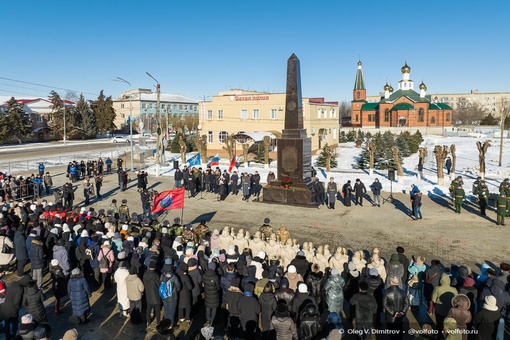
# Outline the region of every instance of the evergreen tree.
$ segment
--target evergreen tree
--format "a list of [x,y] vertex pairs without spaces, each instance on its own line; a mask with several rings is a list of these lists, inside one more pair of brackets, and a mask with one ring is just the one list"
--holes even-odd
[[[52,90],[50,94],[50,99],[52,112],[50,113],[49,126],[55,134],[62,135],[64,134],[64,103],[58,93]],[[67,126],[67,120],[66,123]]]
[[[418,129],[414,135],[412,135],[413,140],[413,144],[411,149],[412,153],[414,153],[418,151],[420,145],[424,140],[422,135],[420,131]],[[416,151],[414,151],[414,148],[416,148]]]
[[114,123],[116,116],[115,111],[113,107],[113,102],[111,96],[106,97],[102,89],[97,100],[91,102],[91,107],[94,113],[97,129],[99,133],[104,134],[108,131],[112,131],[116,128]]
[[[322,149],[322,150],[318,157],[317,157],[315,165],[319,167],[326,167],[326,149],[328,148],[328,144],[326,143]],[[337,166],[336,154],[334,151],[331,155],[330,162],[330,167],[332,168],[336,168]]]
[[77,130],[82,136],[86,138],[90,138],[94,137],[97,133],[96,119],[94,113],[87,102],[82,94],[81,94],[76,104],[75,113],[75,122],[80,122],[76,126]]
[[394,137],[390,131],[386,131],[382,136],[381,143],[381,148],[382,148],[381,152],[382,156],[379,162],[379,169],[393,169],[394,167],[393,155],[391,149],[395,144]]
[[408,140],[408,139],[404,133],[402,133],[395,139],[395,143],[399,150],[399,156],[400,160],[411,155],[412,154],[409,147]]
[[499,125],[499,123],[500,121],[493,116],[492,115],[490,112],[489,114],[480,121],[480,125],[486,125],[490,126]]
[[345,131],[341,131],[339,134],[339,143],[344,143],[348,142],[348,139],[346,134]]
[[351,130],[347,133],[346,138],[347,136],[347,141],[350,142],[354,142],[356,138],[356,132],[353,130]]
[[10,97],[12,98],[7,102],[7,106],[6,110],[0,117],[0,141],[7,141],[19,139],[22,139],[31,135],[32,133],[32,127],[29,116],[25,112],[22,103],[17,102],[14,97]]
[[171,153],[180,153],[180,146],[179,141],[181,136],[183,135],[182,132],[177,132],[171,142],[171,143],[168,144],[167,149],[169,149]]

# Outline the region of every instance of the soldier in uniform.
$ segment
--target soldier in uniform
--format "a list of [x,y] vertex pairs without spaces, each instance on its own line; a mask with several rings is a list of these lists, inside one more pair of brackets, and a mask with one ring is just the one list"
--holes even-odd
[[477,195],[478,191],[478,188],[482,180],[480,176],[479,175],[473,183],[473,185],[472,190],[473,194]]
[[454,197],[454,193],[453,195],[454,190],[458,188],[460,185],[461,187],[463,183],[462,178],[462,176],[457,176],[451,183],[449,189],[451,196]]
[[507,192],[510,188],[509,178],[505,178],[503,182],[500,184],[499,191],[502,192],[500,191],[505,191],[506,194]]
[[504,191],[501,191],[495,202],[495,206],[497,213],[497,225],[501,225],[504,226],[505,218],[507,211],[510,207],[510,203],[506,194]]
[[330,181],[327,186],[328,204],[328,208],[331,209],[335,209],[335,205],[336,197],[338,192],[337,188],[337,184],[334,182],[334,178],[332,177],[331,176]]
[[264,220],[264,224],[261,226],[259,230],[265,239],[265,240],[269,240],[271,235],[273,232],[273,230],[271,226],[270,225],[270,220],[269,218],[265,218]]
[[251,181],[249,176],[245,173],[244,173],[241,180],[241,183],[243,195],[243,201],[248,201],[250,196]]
[[465,192],[461,185],[458,185],[453,191],[453,196],[454,200],[455,208],[456,213],[461,213],[462,203],[465,198]]
[[486,216],[486,208],[488,204],[489,196],[490,195],[489,190],[485,182],[482,179],[477,187],[477,193],[481,216]]
[[122,203],[118,210],[119,213],[119,217],[125,216],[125,218],[126,220],[122,222],[128,223],[130,222],[130,218],[131,218],[127,204],[127,200],[123,198]]

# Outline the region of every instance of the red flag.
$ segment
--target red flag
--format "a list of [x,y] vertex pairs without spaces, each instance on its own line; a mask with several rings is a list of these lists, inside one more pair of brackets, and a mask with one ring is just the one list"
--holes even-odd
[[228,172],[232,172],[232,170],[236,165],[236,155],[234,155],[230,163],[230,165],[228,171]]
[[184,209],[184,202],[185,190],[183,186],[182,188],[164,191],[155,195],[153,208],[151,209],[151,213],[157,213],[168,210],[177,209]]

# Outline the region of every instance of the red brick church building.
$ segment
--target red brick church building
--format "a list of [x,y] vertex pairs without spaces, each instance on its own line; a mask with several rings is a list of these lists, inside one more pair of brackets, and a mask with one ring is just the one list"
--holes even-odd
[[353,93],[351,124],[356,127],[443,127],[452,125],[452,108],[444,103],[440,103],[432,99],[430,95],[426,95],[427,88],[423,81],[419,86],[419,93],[414,90],[414,83],[410,78],[410,74],[411,68],[406,64],[401,68],[402,78],[398,84],[398,90],[394,92],[393,87],[387,83],[384,87],[384,95],[380,98],[379,102],[371,103],[367,102],[366,97],[366,91],[363,78],[362,66],[362,62],[359,60]]

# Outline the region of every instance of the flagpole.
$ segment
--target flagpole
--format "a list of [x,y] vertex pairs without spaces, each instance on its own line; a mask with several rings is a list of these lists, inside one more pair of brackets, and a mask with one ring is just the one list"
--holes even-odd
[[184,226],[184,222],[183,218],[184,212],[184,204],[183,207],[181,210],[181,225]]

